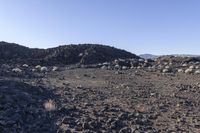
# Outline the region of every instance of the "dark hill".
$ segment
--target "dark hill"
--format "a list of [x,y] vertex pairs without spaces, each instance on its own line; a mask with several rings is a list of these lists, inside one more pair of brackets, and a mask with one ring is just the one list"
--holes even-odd
[[134,54],[131,53],[124,50],[123,50],[108,46],[95,44],[88,44],[70,45],[66,45],[53,48],[45,49],[34,49],[22,46],[17,44],[4,42],[0,42],[0,63],[26,63],[34,65],[38,64],[49,65],[61,64],[65,65],[72,64],[91,64],[107,62],[112,61],[115,59],[121,58],[125,59],[130,58],[138,58],[136,59],[140,58]]

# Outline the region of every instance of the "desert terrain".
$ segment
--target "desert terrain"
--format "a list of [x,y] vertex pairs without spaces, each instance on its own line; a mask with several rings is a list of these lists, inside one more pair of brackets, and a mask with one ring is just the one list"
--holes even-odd
[[[15,60],[15,63],[9,62],[5,63],[6,58],[1,61],[0,72],[0,132],[5,133],[97,133],[175,133],[200,133],[200,127],[200,63],[198,58],[185,57],[163,56],[154,61],[141,59],[140,57],[128,59],[117,59],[109,61],[92,64],[85,63],[76,65],[65,64],[65,65],[48,64],[44,65],[28,63],[27,59],[24,65],[23,59]],[[83,57],[88,60],[93,56],[89,56],[89,58]]]

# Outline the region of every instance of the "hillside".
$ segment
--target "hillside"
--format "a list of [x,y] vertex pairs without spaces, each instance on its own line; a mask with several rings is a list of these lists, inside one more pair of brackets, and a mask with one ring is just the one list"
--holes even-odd
[[53,48],[45,49],[34,49],[22,46],[17,44],[4,42],[0,42],[0,63],[26,63],[33,64],[35,65],[40,63],[41,64],[49,65],[62,64],[66,65],[71,64],[91,64],[107,62],[112,61],[115,59],[121,58],[125,59],[130,58],[138,58],[136,59],[140,58],[134,54],[131,53],[124,50],[123,50],[108,46],[96,44],[92,44],[66,45]]

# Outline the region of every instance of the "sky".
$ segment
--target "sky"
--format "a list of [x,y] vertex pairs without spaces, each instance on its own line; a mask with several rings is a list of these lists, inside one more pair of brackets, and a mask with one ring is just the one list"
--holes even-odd
[[47,48],[54,47],[59,45],[88,43],[108,45],[127,50],[134,53],[139,54],[147,53],[159,55],[168,54],[200,54],[200,0],[0,0],[0,41],[13,42],[33,48]]

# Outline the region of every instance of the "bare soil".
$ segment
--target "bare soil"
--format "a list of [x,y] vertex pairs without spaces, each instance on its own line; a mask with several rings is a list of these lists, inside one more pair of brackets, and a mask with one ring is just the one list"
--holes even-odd
[[[89,133],[96,132],[100,132],[111,133],[109,132],[132,133],[200,133],[200,75],[190,75],[182,73],[174,74],[163,74],[159,72],[149,72],[143,69],[132,69],[119,71],[113,70],[105,70],[97,68],[89,69],[84,68],[68,69],[63,68],[63,70],[55,72],[41,73],[36,72],[32,73],[27,73],[23,76],[15,75],[10,76],[5,74],[0,77],[0,132],[56,132],[60,133],[81,132]],[[48,110],[44,107],[44,103],[49,100],[54,101],[56,109]]]

